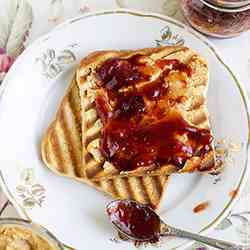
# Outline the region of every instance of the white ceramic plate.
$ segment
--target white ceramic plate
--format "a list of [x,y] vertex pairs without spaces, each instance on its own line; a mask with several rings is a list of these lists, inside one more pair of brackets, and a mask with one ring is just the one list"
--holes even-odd
[[[189,174],[172,176],[170,183],[160,208],[159,213],[169,224],[196,232],[203,232],[215,226],[229,211],[238,195],[232,197],[228,194],[235,189],[241,190],[246,179],[249,126],[248,104],[242,87],[237,81],[230,69],[225,65],[213,47],[202,37],[182,24],[164,16],[134,12],[127,10],[118,10],[90,14],[77,18],[68,21],[34,43],[19,57],[9,73],[2,86],[0,112],[0,150],[1,182],[6,193],[17,208],[22,217],[31,219],[41,224],[50,230],[64,243],[78,249],[98,249],[132,249],[132,245],[128,243],[117,244],[109,240],[114,236],[114,232],[105,215],[105,206],[110,199],[87,185],[65,178],[57,176],[44,167],[40,159],[39,148],[41,137],[54,115],[63,96],[77,64],[82,57],[95,50],[112,49],[132,49],[146,47],[153,47],[159,44],[174,44],[183,42],[197,51],[208,60],[210,72],[210,84],[208,94],[208,101],[211,118],[212,129],[216,140],[226,138],[243,145],[238,153],[233,154],[233,161],[229,162],[220,177],[221,181],[214,184],[216,177],[207,175]],[[188,242],[178,239],[171,239],[163,244],[162,249],[171,249]],[[209,207],[201,213],[194,213],[193,209],[196,205],[209,200]]]

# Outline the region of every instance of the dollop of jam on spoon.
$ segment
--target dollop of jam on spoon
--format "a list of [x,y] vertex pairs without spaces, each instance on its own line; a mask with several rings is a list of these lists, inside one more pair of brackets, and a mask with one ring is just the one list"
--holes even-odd
[[131,200],[115,200],[107,205],[107,211],[109,218],[111,222],[116,228],[121,233],[128,238],[133,240],[153,243],[159,241],[161,228],[161,224],[159,216],[148,206],[141,204]]
[[121,235],[133,240],[137,243],[155,243],[159,241],[160,237],[167,237],[172,236],[184,238],[193,240],[198,241],[218,249],[227,250],[250,250],[250,246],[245,246],[239,245],[225,241],[212,238],[204,236],[173,227],[168,225],[163,221],[160,218],[149,206],[144,205],[132,200],[117,200],[108,204],[107,208],[107,212],[110,220],[115,227]]

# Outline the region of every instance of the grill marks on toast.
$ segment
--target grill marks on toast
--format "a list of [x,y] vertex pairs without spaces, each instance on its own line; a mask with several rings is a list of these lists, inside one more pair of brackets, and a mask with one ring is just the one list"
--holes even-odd
[[[114,199],[134,199],[149,205],[154,208],[158,207],[168,181],[168,176],[158,177],[162,180],[156,186],[157,177],[119,177],[109,180],[95,181],[91,182],[84,177],[84,167],[82,164],[82,157],[84,157],[86,162],[87,163],[91,164],[92,158],[90,154],[83,154],[81,140],[81,130],[80,103],[79,91],[74,78],[70,87],[60,106],[55,120],[48,129],[42,141],[42,158],[47,167],[58,174],[79,180],[93,186],[97,189],[112,196]],[[148,189],[147,185],[156,188],[153,192]],[[95,123],[94,120],[90,122],[90,126]]]
[[[142,203],[146,203],[146,204],[150,203],[150,200],[149,195],[146,188],[144,184],[144,179],[140,178],[133,177],[133,178],[128,181],[131,182],[135,182],[135,185],[138,186],[142,186],[142,189],[141,187],[140,192],[134,192],[134,195],[136,199],[137,200]],[[143,200],[140,199],[143,198]]]
[[148,204],[154,208],[158,206],[161,199],[167,183],[167,176],[147,176],[145,177],[117,177],[112,179],[104,180],[93,182],[95,186],[99,186],[102,190],[110,194],[115,198],[126,199],[132,199],[145,204]]
[[[51,133],[50,148],[51,151],[57,152],[53,155],[52,159],[54,160],[53,164],[54,162],[57,166],[57,169],[63,173],[67,173],[67,169],[64,168],[64,164],[63,163],[64,161],[63,154],[62,150],[60,146],[58,133],[59,131],[57,132],[53,130]],[[56,130],[58,129],[56,128],[55,128]]]
[[62,137],[64,142],[64,146],[65,144],[67,148],[67,153],[64,155],[69,155],[70,161],[71,161],[73,166],[77,166],[74,169],[74,173],[77,177],[81,177],[82,176],[81,169],[82,162],[80,157],[76,154],[74,152],[76,151],[75,147],[77,147],[77,143],[79,134],[78,133],[77,128],[74,127],[74,118],[69,106],[66,103],[64,112],[61,113],[61,119],[59,118],[60,119],[62,124],[61,125],[62,132],[64,136]]
[[[84,75],[86,68],[92,68],[92,73],[96,67],[109,58],[118,57],[129,57],[138,54],[148,55],[153,61],[161,58],[170,59],[176,59],[185,64],[188,64],[192,70],[192,74],[188,82],[188,86],[185,90],[184,93],[187,100],[176,105],[176,109],[180,111],[184,118],[192,124],[200,128],[205,128],[209,129],[209,125],[208,114],[206,106],[206,96],[208,80],[208,76],[207,63],[193,51],[184,47],[162,47],[164,48],[149,49],[133,52],[101,52],[98,55],[94,54],[94,58],[97,55],[96,60],[93,60],[92,55],[88,56],[88,58],[83,60],[77,72],[77,83],[80,90],[80,94],[82,110],[82,121],[87,113],[91,112],[96,114],[91,120],[84,122],[82,130],[87,130],[82,136],[83,151],[85,151],[92,141],[100,137],[101,127],[95,124],[100,122],[95,111],[95,105],[86,95],[89,83]],[[163,173],[166,174],[170,174],[176,171],[172,165],[163,166],[158,170],[154,172],[135,171],[117,174],[115,167],[108,163],[109,169],[104,168],[106,162],[94,164],[92,160],[95,161],[92,155],[89,156],[93,159],[86,162],[85,170],[86,178],[97,181],[103,179],[113,178],[117,176],[125,176],[129,175],[133,176],[158,175]],[[206,157],[202,160],[205,164]],[[212,161],[207,165],[212,166]],[[177,95],[179,90],[176,90]]]

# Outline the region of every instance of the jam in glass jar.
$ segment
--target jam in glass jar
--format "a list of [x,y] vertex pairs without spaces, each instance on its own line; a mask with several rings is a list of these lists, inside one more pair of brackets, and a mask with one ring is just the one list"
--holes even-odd
[[222,38],[233,37],[238,35],[245,31],[250,30],[250,0],[181,0],[180,2],[183,13],[188,22],[197,30],[207,35]]

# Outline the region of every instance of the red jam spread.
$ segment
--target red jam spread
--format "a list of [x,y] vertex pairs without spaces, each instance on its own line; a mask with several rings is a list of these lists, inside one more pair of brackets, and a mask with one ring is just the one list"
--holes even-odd
[[[191,75],[191,69],[187,66],[177,60],[159,60],[153,65],[146,65],[144,56],[137,55],[127,59],[121,59],[117,58],[106,61],[97,71],[98,78],[100,79],[100,88],[98,89],[95,103],[98,114],[101,119],[104,126],[102,130],[100,146],[101,151],[106,160],[110,162],[120,171],[129,171],[134,170],[140,167],[147,167],[151,169],[166,164],[172,164],[181,169],[187,160],[193,156],[198,154],[200,156],[210,150],[210,146],[212,138],[209,130],[197,128],[188,124],[178,113],[171,110],[171,106],[175,102],[179,102],[180,96],[173,100],[169,96],[167,76],[172,70]],[[157,72],[158,69],[158,77],[147,84],[145,83],[150,80],[151,76],[148,72]],[[125,87],[128,91],[123,91]]]
[[103,83],[103,87],[104,87],[108,90],[119,90],[119,88],[130,85],[134,85],[134,83],[139,81],[142,80],[148,80],[150,76],[142,73],[145,64],[143,62],[139,62],[140,58],[142,58],[138,55],[135,55],[128,59],[114,58],[106,61],[98,71],[98,75],[100,79],[101,79]]
[[107,212],[111,223],[115,224],[121,231],[135,239],[142,241],[149,241],[153,243],[158,241],[160,236],[160,220],[158,216],[152,209],[145,205],[139,204],[137,202],[126,200],[122,200],[120,201],[115,201],[110,203],[107,208]]

